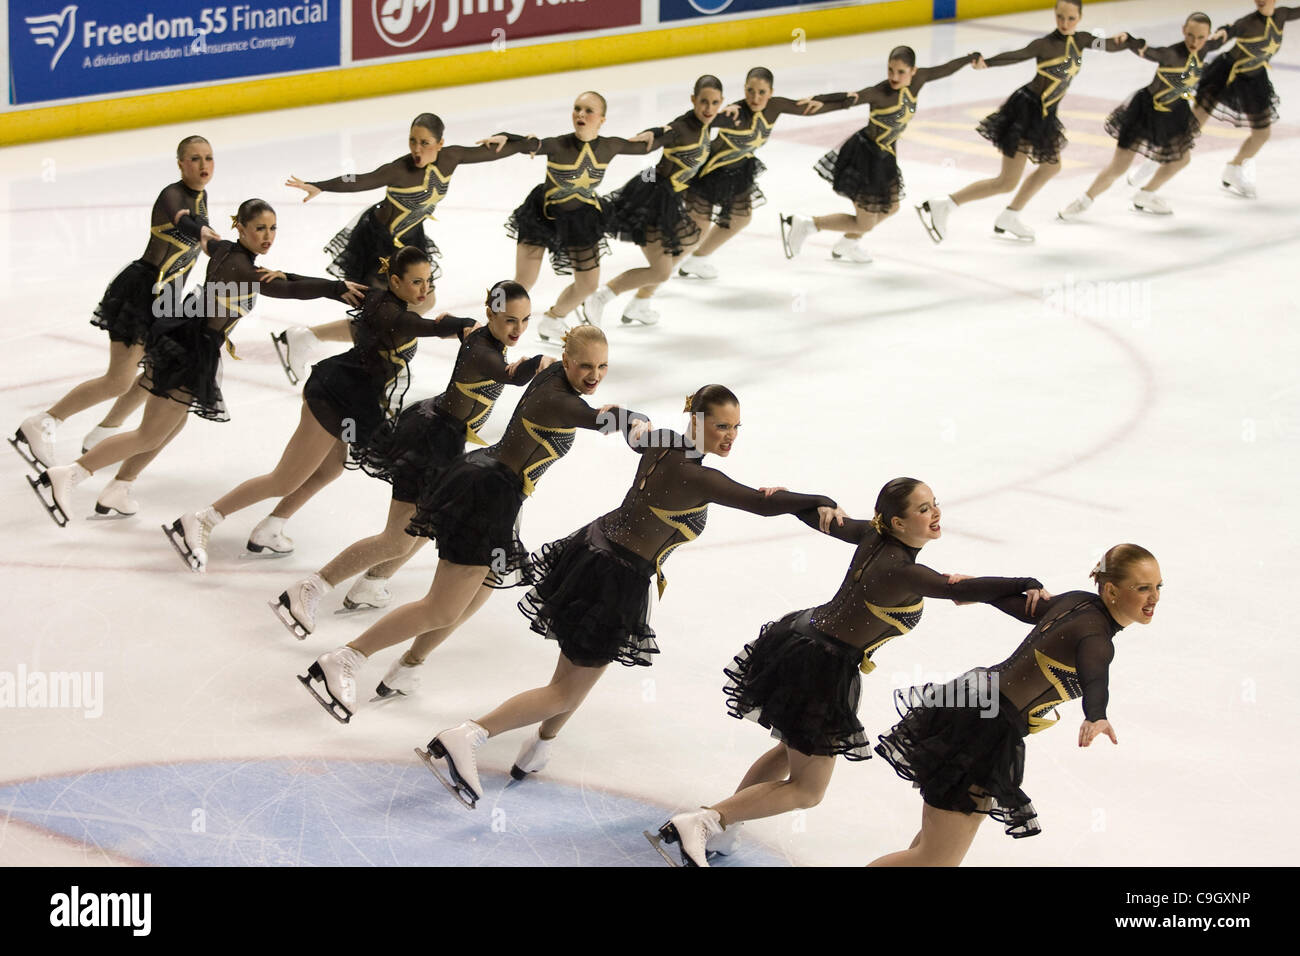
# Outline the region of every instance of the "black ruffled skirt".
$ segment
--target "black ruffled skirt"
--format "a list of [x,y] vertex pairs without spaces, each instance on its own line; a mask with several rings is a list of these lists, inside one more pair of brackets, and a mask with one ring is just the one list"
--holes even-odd
[[658,241],[669,255],[677,256],[700,239],[699,228],[688,214],[681,193],[675,192],[667,178],[646,179],[638,175],[603,200],[609,212],[607,231],[610,236],[642,246]]
[[1108,134],[1116,139],[1118,148],[1135,151],[1158,163],[1165,164],[1181,160],[1193,146],[1200,128],[1187,101],[1178,100],[1170,111],[1156,110],[1150,91],[1144,88],[1134,94],[1106,118],[1105,127]]
[[[363,284],[374,284],[380,267],[380,259],[393,256],[397,249],[387,228],[379,222],[376,213],[386,204],[380,203],[366,209],[335,235],[324,250],[333,259],[326,269],[331,275]],[[432,259],[441,255],[438,246],[425,234],[423,222],[404,232],[401,243],[424,250]],[[431,280],[437,280],[441,274],[440,266],[433,260]]]
[[815,171],[832,185],[834,192],[849,199],[856,206],[873,213],[888,213],[894,210],[905,194],[902,176],[894,154],[882,149],[870,136],[870,127],[857,131],[837,149],[825,154],[814,167]]
[[[966,813],[985,812],[1004,825],[1007,834],[1015,838],[1033,836],[1041,831],[1031,799],[1019,788],[1023,781],[1027,727],[1014,706],[997,692],[997,684],[988,671],[980,667],[944,685],[929,684],[895,692],[896,707],[902,719],[888,734],[880,736],[876,752],[890,763],[901,778],[913,782],[927,804],[940,809]],[[980,702],[997,702],[996,714]],[[981,795],[991,798],[991,807],[985,809]]]
[[652,664],[651,655],[659,653],[653,629],[648,624],[650,583],[655,573],[654,564],[607,540],[596,521],[567,537],[545,545],[530,558],[536,583],[517,606],[531,621],[532,630],[557,642],[566,659],[581,667],[601,667],[615,661],[627,666]]
[[738,162],[719,167],[691,181],[683,199],[688,209],[702,217],[707,217],[723,228],[730,228],[733,216],[749,218],[754,208],[767,202],[755,179],[766,170],[765,164],[752,155]]
[[984,118],[976,129],[979,134],[994,144],[1005,157],[1012,158],[1021,153],[1026,154],[1031,162],[1037,164],[1058,162],[1061,152],[1067,143],[1064,128],[1057,117],[1057,105],[1053,105],[1044,117],[1040,95],[1025,86],[1015,91],[997,111]]
[[482,449],[462,456],[446,469],[438,481],[426,487],[417,504],[417,510],[406,530],[411,535],[436,539],[440,558],[457,564],[488,567],[494,579],[486,582],[495,587],[510,587],[533,583],[528,553],[518,536],[519,514],[524,498],[521,480],[512,470]]
[[1279,119],[1278,98],[1266,67],[1239,74],[1229,83],[1229,77],[1235,59],[1225,54],[1217,57],[1207,65],[1198,83],[1196,96],[1197,104],[1216,118],[1238,127],[1267,128]]
[[144,362],[145,376],[142,384],[152,394],[168,398],[188,406],[189,412],[211,421],[226,422],[229,418],[221,390],[221,350],[225,340],[223,333],[209,327],[205,318],[163,317],[155,320],[148,336]]
[[611,254],[605,235],[609,223],[605,205],[598,208],[584,202],[572,203],[552,208],[548,217],[543,202],[547,184],[539,184],[529,194],[524,203],[514,210],[506,224],[507,234],[520,243],[544,247],[549,252],[553,271],[559,275],[569,275],[576,271],[589,271],[598,268],[602,257]]
[[724,672],[730,680],[724,689],[730,716],[750,719],[771,730],[772,736],[801,753],[812,755],[843,755],[852,761],[871,758],[871,745],[856,715],[860,698],[859,667],[862,651],[817,630],[810,622],[811,610],[797,611],[764,626],[755,642],[746,646]]
[[435,399],[429,398],[403,410],[397,418],[385,420],[379,427],[369,443],[352,456],[367,474],[393,484],[392,500],[413,504],[419,501],[425,489],[437,483],[446,469],[463,453],[466,439],[465,425],[435,408]]
[[[153,287],[159,268],[141,260],[136,260],[128,265],[110,282],[94,312],[91,324],[109,332],[110,342],[119,342],[128,346],[145,345],[156,317],[180,311],[171,307],[172,303],[180,304],[183,283],[170,283],[155,297]],[[155,312],[155,300],[159,306]]]
[[312,414],[323,429],[351,446],[354,460],[373,439],[380,426],[388,417],[383,406],[385,383],[363,368],[358,352],[354,349],[325,359],[315,364],[303,388],[303,398]]

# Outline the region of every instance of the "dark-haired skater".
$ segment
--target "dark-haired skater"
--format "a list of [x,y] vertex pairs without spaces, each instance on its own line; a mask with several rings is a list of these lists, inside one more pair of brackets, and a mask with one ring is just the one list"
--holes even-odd
[[[896,478],[881,488],[872,521],[850,520],[832,522],[829,534],[857,546],[848,571],[834,598],[819,607],[791,613],[767,625],[725,671],[729,681],[725,691],[731,716],[756,720],[780,742],[751,765],[734,795],[712,806],[676,815],[659,828],[659,840],[680,845],[683,866],[707,866],[706,849],[731,852],[740,822],[818,805],[829,783],[837,754],[858,761],[870,758],[870,743],[856,714],[860,695],[860,671],[869,673],[875,666],[871,658],[886,642],[911,632],[920,622],[925,597],[991,603],[1007,598],[1032,609],[1042,595],[1040,582],[1033,578],[978,577],[957,581],[916,562],[921,548],[941,536],[940,509],[929,486],[913,478]],[[651,838],[670,863],[672,858]]]

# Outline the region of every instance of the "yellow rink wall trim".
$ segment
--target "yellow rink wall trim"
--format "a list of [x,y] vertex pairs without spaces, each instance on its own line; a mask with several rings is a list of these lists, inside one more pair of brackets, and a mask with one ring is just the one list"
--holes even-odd
[[[19,111],[0,114],[0,144],[11,144],[85,135],[169,123],[303,106],[662,58],[666,51],[678,56],[791,42],[796,29],[804,30],[807,40],[931,23],[934,0],[895,0],[891,2],[756,18],[701,23],[674,28],[515,47],[499,52],[487,51],[334,69],[327,71]],[[958,0],[957,17],[970,18],[1054,6],[1054,0]]]

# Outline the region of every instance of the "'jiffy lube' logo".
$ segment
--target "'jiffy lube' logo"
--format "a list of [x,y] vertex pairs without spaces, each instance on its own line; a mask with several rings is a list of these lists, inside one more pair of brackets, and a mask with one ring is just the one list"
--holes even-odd
[[25,21],[37,45],[48,46],[55,50],[50,66],[52,72],[74,36],[77,5],[68,5],[60,13],[34,17],[26,17]]
[[411,46],[424,36],[432,22],[434,11],[433,0],[371,0],[372,18],[377,33],[390,45],[401,48]]

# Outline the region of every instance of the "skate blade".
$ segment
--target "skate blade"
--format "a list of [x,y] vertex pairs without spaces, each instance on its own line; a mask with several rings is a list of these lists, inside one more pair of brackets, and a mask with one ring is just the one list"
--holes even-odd
[[931,239],[935,244],[941,244],[943,238],[934,226],[927,202],[915,207],[919,218],[924,228]]
[[779,215],[782,243],[785,256],[788,260],[795,258],[789,242],[789,230],[792,226],[792,216]]
[[271,338],[284,371],[291,385],[296,386],[301,380],[291,367],[288,358],[287,332],[271,333]]
[[663,846],[663,841],[661,837],[648,831],[643,831],[643,834],[652,846],[671,867],[680,868],[682,864],[675,860]]
[[390,689],[382,682],[377,686],[375,696],[370,699],[370,703],[378,703],[389,702],[408,697],[405,691]]
[[[477,798],[474,798],[469,788],[445,775],[437,765],[438,758],[430,752],[417,747],[414,751],[429,770],[439,781],[462,805],[471,810],[475,809]],[[454,768],[450,772],[455,775]]]
[[40,478],[33,478],[26,475],[26,480],[29,484],[54,522],[61,528],[66,527],[69,522],[68,516],[53,498],[52,490],[48,500],[41,490],[48,487]]
[[127,518],[134,517],[137,512],[126,513],[113,508],[102,505],[97,502],[94,507],[94,515],[88,516],[88,520],[103,521],[113,521]]
[[331,696],[326,686],[326,693],[330,696],[328,700],[319,693],[312,684],[313,679],[320,679],[323,686],[324,684],[323,676],[316,678],[320,671],[319,665],[314,662],[307,675],[298,675],[298,679],[311,695],[334,719],[343,724],[348,724],[353,713]]
[[267,546],[260,546],[247,542],[245,552],[241,557],[245,558],[270,559],[281,558],[291,556],[294,552],[293,550],[285,551],[277,551]]
[[308,634],[304,627],[294,619],[289,609],[287,592],[282,592],[281,596],[275,600],[266,602],[273,611],[277,619],[283,625],[299,640],[305,640]]
[[342,608],[336,609],[335,614],[348,614],[370,610],[378,610],[388,605],[379,605],[368,603],[359,603],[351,601],[348,597],[344,597]]
[[523,781],[528,777],[530,772],[522,770],[516,765],[512,765],[510,772],[510,775],[513,781]]
[[1160,217],[1165,217],[1173,215],[1172,210],[1166,211],[1155,211],[1140,207],[1135,203],[1130,205],[1131,210],[1143,216]]
[[1022,244],[1030,244],[1036,242],[1036,236],[1023,237],[1015,234],[1005,229],[994,227],[993,232],[995,237],[1005,241]]
[[179,519],[170,526],[166,525],[161,526],[165,535],[182,560],[191,571],[197,573],[202,572],[203,568],[194,555],[185,548]]
[[43,472],[45,465],[39,461],[31,450],[29,443],[18,432],[8,439],[9,443],[25,462],[39,474]]

